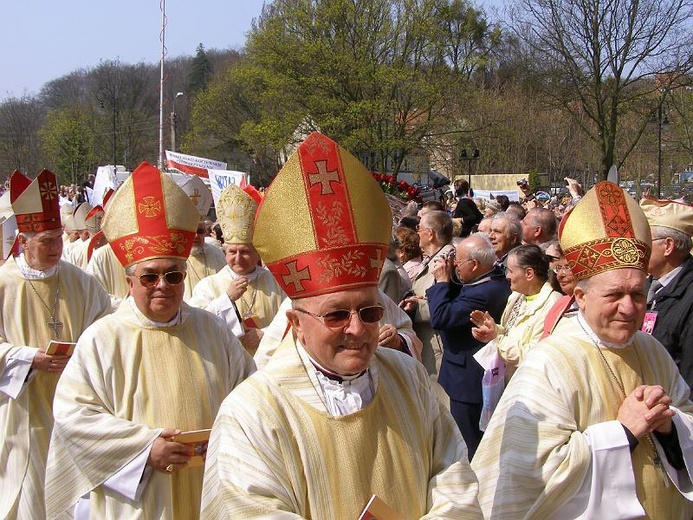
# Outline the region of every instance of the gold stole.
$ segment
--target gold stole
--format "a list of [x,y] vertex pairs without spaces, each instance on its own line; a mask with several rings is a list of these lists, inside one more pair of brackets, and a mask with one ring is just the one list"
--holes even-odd
[[[137,340],[140,371],[135,374],[124,374],[131,377],[127,383],[123,398],[121,415],[153,428],[176,428],[184,431],[211,428],[214,418],[210,411],[209,395],[203,390],[206,377],[202,356],[185,345],[195,343],[194,331],[180,326],[174,326],[161,329],[141,329],[141,335],[133,334],[133,341]],[[150,479],[171,479],[170,497],[173,507],[173,518],[198,518],[200,508],[204,467],[194,467],[175,471],[170,475],[154,472]],[[95,498],[94,511],[106,510],[103,500],[104,489],[99,486],[91,496]],[[150,497],[150,500],[166,500],[166,497]]]
[[[655,381],[652,369],[643,362],[646,358],[644,354],[638,354],[638,347],[636,343],[623,349],[601,349],[614,374],[609,371],[596,351],[596,345],[588,349],[592,367],[599,367],[602,375],[599,379],[601,396],[613,396],[612,400],[603,402],[606,416],[616,418],[623,400],[621,391],[614,379],[615,373],[627,396],[642,384],[653,385]],[[673,518],[683,518],[686,507],[686,500],[671,482],[665,486],[663,470],[655,466],[653,448],[647,438],[643,437],[631,455],[638,498],[650,519]]]
[[[424,436],[429,427],[416,423],[417,439],[408,438],[402,433],[407,429],[399,427],[403,422],[420,423],[421,419],[409,395],[406,384],[391,366],[380,363],[379,387],[373,401],[362,410],[345,416],[333,417],[316,409],[287,393],[283,399],[293,411],[298,425],[294,433],[305,451],[303,461],[308,479],[308,518],[357,519],[370,495],[375,494],[404,518],[419,518],[426,513],[427,507],[429,464],[433,464]],[[391,404],[391,399],[405,399],[411,413],[402,415],[396,413],[400,408]]]

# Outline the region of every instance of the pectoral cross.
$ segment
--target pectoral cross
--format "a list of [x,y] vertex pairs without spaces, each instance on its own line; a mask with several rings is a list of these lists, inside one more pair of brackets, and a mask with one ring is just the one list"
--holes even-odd
[[61,333],[63,326],[63,322],[57,321],[55,318],[55,316],[51,316],[51,317],[48,323],[47,323],[50,329],[52,329],[55,335],[56,339],[60,339],[61,337]]

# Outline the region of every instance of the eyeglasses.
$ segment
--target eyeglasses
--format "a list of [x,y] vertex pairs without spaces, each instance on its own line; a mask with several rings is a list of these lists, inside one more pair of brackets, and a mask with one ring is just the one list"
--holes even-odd
[[147,273],[143,274],[138,277],[142,286],[150,288],[156,285],[161,278],[169,285],[173,286],[181,284],[184,280],[186,276],[186,272],[182,271],[171,271],[164,273]]
[[652,242],[658,241],[661,240],[666,240],[668,237],[665,236],[665,237],[652,238]]
[[473,259],[464,259],[466,260],[462,260],[456,261],[454,262],[455,266],[459,266],[462,264],[476,261]]
[[346,327],[350,322],[352,315],[356,314],[364,324],[371,324],[379,322],[382,318],[384,314],[384,308],[380,306],[369,306],[356,310],[350,310],[342,309],[333,311],[323,314],[316,314],[306,310],[298,308],[293,309],[299,312],[307,314],[315,318],[320,320],[323,324],[329,328],[338,329]]
[[417,232],[423,230],[430,230],[431,228],[423,226],[419,224],[417,224],[416,229]]
[[566,265],[560,265],[552,268],[551,269],[555,274],[559,274],[563,272],[570,274],[572,273],[570,266]]

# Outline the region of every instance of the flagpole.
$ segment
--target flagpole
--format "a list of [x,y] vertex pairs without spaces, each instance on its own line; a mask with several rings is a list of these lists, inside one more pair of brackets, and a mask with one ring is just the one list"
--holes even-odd
[[166,17],[165,13],[166,5],[166,0],[160,0],[161,18],[161,27],[160,38],[161,44],[160,67],[160,85],[159,122],[159,142],[158,165],[159,170],[163,172],[164,160],[164,67],[166,50],[165,45],[165,35]]

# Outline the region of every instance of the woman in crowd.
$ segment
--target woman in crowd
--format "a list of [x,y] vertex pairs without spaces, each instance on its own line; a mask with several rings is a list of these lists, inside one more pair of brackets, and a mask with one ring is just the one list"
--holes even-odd
[[417,232],[406,226],[399,226],[395,231],[395,236],[399,242],[399,247],[397,251],[397,256],[402,267],[409,277],[412,282],[415,278],[422,268],[422,252],[419,243],[419,237]]
[[554,305],[549,311],[545,320],[544,330],[542,338],[548,336],[554,329],[562,317],[575,315],[579,311],[573,295],[573,291],[577,283],[559,243],[556,241],[547,247],[546,254],[550,261],[550,267],[560,291],[563,295]]
[[506,278],[510,281],[510,287],[512,291],[502,316],[500,325],[496,324],[492,316],[487,312],[473,311],[471,317],[472,322],[477,326],[472,329],[473,338],[486,343],[494,339],[499,353],[506,363],[506,380],[508,380],[522,361],[526,353],[543,335],[545,317],[556,301],[560,300],[561,294],[555,291],[548,282],[549,262],[543,251],[536,245],[520,245],[509,253],[507,260]]

